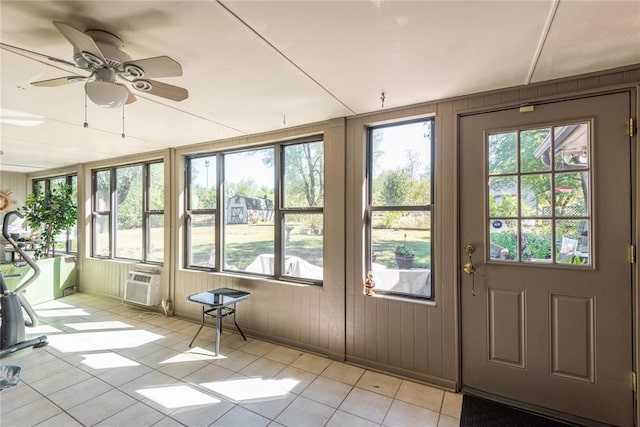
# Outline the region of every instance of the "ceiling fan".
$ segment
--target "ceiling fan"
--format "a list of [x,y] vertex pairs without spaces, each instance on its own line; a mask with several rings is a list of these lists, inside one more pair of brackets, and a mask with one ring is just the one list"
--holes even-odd
[[90,72],[88,76],[72,75],[30,83],[40,87],[54,87],[84,81],[86,96],[98,105],[107,108],[116,108],[136,101],[136,97],[129,90],[126,83],[135,90],[175,101],[181,101],[188,98],[188,91],[184,88],[153,80],[151,78],[182,76],[182,66],[169,56],[162,56],[133,60],[123,50],[123,42],[114,34],[100,30],[88,30],[83,32],[66,23],[53,20],[53,24],[74,47],[73,62],[44,55],[49,60],[78,68]]

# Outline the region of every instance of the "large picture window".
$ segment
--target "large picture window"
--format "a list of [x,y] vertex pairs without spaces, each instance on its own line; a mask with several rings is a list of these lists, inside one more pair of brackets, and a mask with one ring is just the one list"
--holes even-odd
[[[61,185],[66,185],[70,188],[73,200],[77,200],[77,175],[69,175],[38,179],[33,181],[33,193],[47,192],[56,186]],[[54,246],[55,253],[77,253],[77,224],[70,229],[62,231],[55,239]]]
[[431,118],[368,128],[368,183],[367,236],[369,259],[368,265],[375,282],[375,292],[417,298],[429,298],[433,297],[432,284],[434,189],[433,174],[434,120]]
[[126,259],[152,263],[163,263],[164,256],[164,164],[160,162],[150,162],[93,171],[93,228],[93,256],[98,257]]
[[[319,283],[323,280],[323,211],[324,189],[324,153],[322,140],[314,138],[309,140],[281,143],[247,150],[223,152],[187,159],[187,165],[186,266],[190,267],[264,276],[300,282]],[[225,194],[219,201],[217,194]]]

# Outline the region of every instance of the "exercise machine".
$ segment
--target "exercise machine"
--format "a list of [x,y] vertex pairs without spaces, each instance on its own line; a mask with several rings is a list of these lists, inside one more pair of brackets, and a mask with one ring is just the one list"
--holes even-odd
[[[12,211],[5,214],[2,230],[3,236],[20,256],[32,269],[32,275],[13,291],[10,291],[3,275],[0,270],[0,307],[1,311],[0,340],[0,358],[20,350],[30,347],[41,347],[47,344],[47,336],[42,336],[25,341],[25,326],[37,327],[38,323],[37,314],[26,299],[25,294],[26,288],[40,275],[40,268],[29,254],[23,249],[23,245],[12,237],[8,231],[12,216],[24,217],[19,211]],[[29,321],[24,318],[23,310],[28,315]]]

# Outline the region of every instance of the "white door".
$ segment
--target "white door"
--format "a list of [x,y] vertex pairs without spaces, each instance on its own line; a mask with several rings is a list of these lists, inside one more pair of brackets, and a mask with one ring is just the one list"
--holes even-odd
[[464,390],[615,425],[633,425],[632,356],[632,267],[629,257],[631,238],[631,149],[628,126],[632,93],[622,92],[537,105],[531,113],[515,109],[465,116],[460,119],[460,187],[461,249],[470,244],[476,250],[460,251],[460,265],[471,264],[461,276],[462,379]]

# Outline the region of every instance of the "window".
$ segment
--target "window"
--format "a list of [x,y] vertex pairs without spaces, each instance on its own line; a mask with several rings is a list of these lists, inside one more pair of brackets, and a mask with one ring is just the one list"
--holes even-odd
[[432,163],[434,143],[434,118],[425,119],[368,128],[368,185],[367,234],[369,265],[375,284],[375,293],[396,295],[415,298],[432,298],[433,218],[434,209],[433,198],[433,170]]
[[127,259],[153,263],[162,263],[164,259],[164,164],[160,162],[129,165],[94,171],[93,176],[93,256],[98,257]]
[[491,133],[487,134],[488,236],[490,260],[499,263],[520,262],[542,264],[570,264],[589,267],[593,261],[590,255],[591,202],[590,185],[591,158],[590,153],[590,123],[583,122],[564,125]]
[[[77,175],[67,175],[62,176],[33,180],[33,193],[47,192],[56,185],[64,184],[69,186],[71,190],[73,199],[77,201]],[[57,252],[72,253],[77,253],[77,225],[74,225],[74,227],[68,230],[63,231],[55,238],[54,249]]]
[[[323,230],[324,162],[323,140],[313,139],[282,143],[241,151],[233,151],[188,158],[187,165],[186,266],[190,267],[251,274],[308,283],[321,283],[323,276]],[[225,194],[221,201],[217,194]]]

